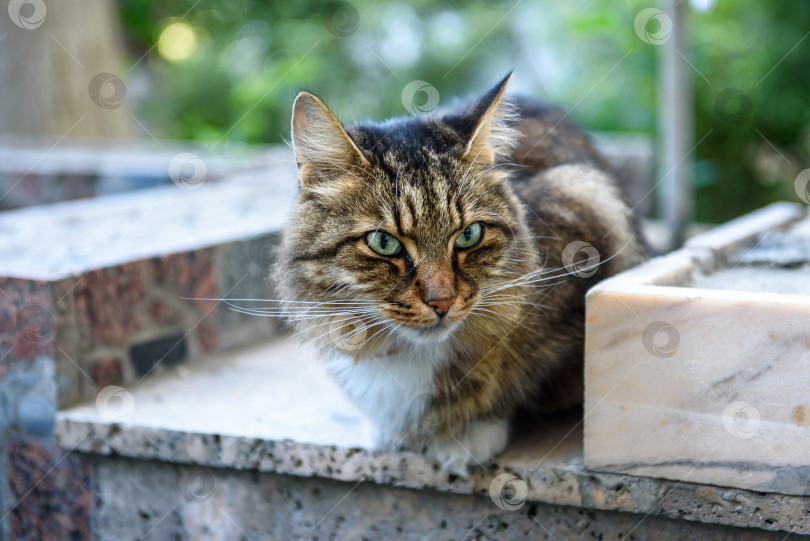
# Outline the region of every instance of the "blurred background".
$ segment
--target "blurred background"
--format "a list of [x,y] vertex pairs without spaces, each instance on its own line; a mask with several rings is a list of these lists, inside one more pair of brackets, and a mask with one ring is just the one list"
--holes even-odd
[[[660,131],[658,69],[661,51],[654,38],[669,33],[654,16],[641,30],[654,39],[640,39],[637,17],[648,4],[632,0],[608,3],[586,0],[563,2],[524,1],[506,4],[478,1],[455,3],[431,0],[408,2],[266,2],[254,0],[75,1],[70,7],[48,3],[46,25],[34,33],[21,28],[37,24],[37,0],[17,1],[22,20],[6,19],[0,27],[0,69],[4,99],[0,105],[0,132],[16,136],[133,138],[165,146],[169,140],[189,140],[215,152],[238,145],[276,144],[288,137],[290,106],[300,88],[315,91],[346,121],[384,118],[408,113],[403,105],[402,90],[411,80],[426,81],[436,89],[443,105],[453,97],[483,92],[511,68],[516,71],[511,90],[553,102],[589,131],[641,133],[656,141]],[[684,46],[676,52],[686,64],[689,89],[694,93],[692,173],[696,221],[718,223],[778,199],[797,200],[793,181],[808,160],[810,107],[810,57],[805,39],[810,28],[810,3],[781,0],[740,3],[718,0],[692,0],[685,11]]]

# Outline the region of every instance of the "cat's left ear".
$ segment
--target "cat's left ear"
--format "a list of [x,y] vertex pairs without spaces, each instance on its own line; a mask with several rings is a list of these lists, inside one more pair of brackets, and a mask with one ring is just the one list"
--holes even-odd
[[505,157],[514,145],[516,132],[511,126],[515,116],[514,106],[503,96],[514,73],[510,72],[486,94],[461,116],[465,121],[468,140],[464,154],[464,158],[482,164],[494,164],[497,159]]

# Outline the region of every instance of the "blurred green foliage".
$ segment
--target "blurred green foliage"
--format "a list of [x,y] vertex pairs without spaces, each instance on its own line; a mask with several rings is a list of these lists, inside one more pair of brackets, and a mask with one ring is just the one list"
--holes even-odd
[[[556,103],[588,130],[645,132],[654,137],[656,126],[656,76],[658,48],[639,39],[634,30],[635,15],[654,2],[532,1],[498,3],[476,0],[455,3],[427,0],[409,2],[352,0],[350,4],[322,2],[268,2],[260,0],[121,0],[120,7],[132,63],[138,62],[129,85],[143,90],[137,96],[137,115],[157,137],[187,139],[216,144],[221,142],[276,143],[288,138],[290,106],[297,91],[307,88],[322,97],[345,122],[407,114],[401,94],[408,82],[421,79],[436,87],[444,104],[454,97],[484,92],[511,68],[517,72],[511,90]],[[695,96],[695,142],[706,136],[695,149],[696,217],[699,221],[720,222],[777,199],[797,200],[792,181],[807,161],[810,69],[810,3],[779,0],[740,3],[721,0],[712,11],[690,13],[690,50],[681,52],[691,61]],[[197,34],[197,48],[188,59],[173,62],[162,57],[157,43],[165,26],[178,21],[188,22]]]

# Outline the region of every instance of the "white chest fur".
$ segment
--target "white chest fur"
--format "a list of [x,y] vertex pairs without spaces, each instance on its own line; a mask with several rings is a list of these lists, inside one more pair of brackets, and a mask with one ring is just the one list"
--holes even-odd
[[395,354],[374,358],[364,358],[355,364],[354,357],[342,354],[333,354],[325,360],[327,367],[345,391],[371,419],[376,430],[375,443],[380,447],[389,447],[399,443],[405,428],[419,422],[427,402],[434,390],[434,379],[436,371],[450,359],[451,349],[446,343],[407,347]]

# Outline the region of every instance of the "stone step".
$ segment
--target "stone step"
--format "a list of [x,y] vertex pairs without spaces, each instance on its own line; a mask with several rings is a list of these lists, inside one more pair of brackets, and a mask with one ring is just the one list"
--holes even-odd
[[171,186],[0,213],[0,359],[0,374],[12,372],[35,359],[49,359],[54,365],[57,403],[60,407],[96,396],[99,389],[111,384],[125,385],[138,381],[164,366],[178,365],[207,353],[265,339],[276,331],[277,322],[233,312],[214,300],[190,300],[223,298],[268,298],[268,268],[296,188],[293,164],[286,160],[257,173],[244,174],[219,183],[202,183],[189,189]]
[[[228,310],[217,298],[268,298],[267,276],[277,241],[296,190],[295,167],[286,154],[257,171],[247,171],[219,182],[199,181],[80,200],[0,212],[0,539],[48,539],[47,535],[24,536],[46,516],[55,524],[54,540],[65,537],[58,525],[70,518],[50,513],[52,500],[82,480],[82,471],[69,469],[72,462],[59,453],[52,440],[56,408],[96,398],[100,391],[113,385],[130,386],[172,367],[190,367],[205,354],[266,340],[278,333],[278,322]],[[64,503],[64,513],[81,517],[84,503],[71,495]],[[91,539],[89,529],[74,538]]]
[[80,478],[90,506],[86,511],[93,527],[113,539],[126,535],[172,538],[180,532],[212,531],[210,539],[263,538],[275,530],[277,538],[376,538],[399,527],[411,538],[463,538],[475,530],[493,535],[504,527],[504,534],[528,531],[568,539],[600,533],[614,539],[620,531],[629,538],[659,537],[663,530],[682,540],[714,532],[713,539],[778,539],[761,530],[810,533],[810,522],[805,513],[810,497],[778,496],[745,490],[589,471],[583,463],[581,416],[575,413],[518,428],[507,450],[491,465],[472,468],[469,480],[450,475],[419,453],[390,449],[374,450],[369,439],[367,421],[331,380],[313,350],[288,337],[206,358],[192,371],[178,366],[131,388],[107,387],[93,401],[62,410],[57,413],[56,442],[70,458],[71,478]]
[[810,377],[810,290],[807,280],[810,263],[810,221],[803,206],[779,202],[688,240],[684,248],[597,284],[588,292],[585,358],[585,464],[594,469],[810,497],[810,424],[808,420]]
[[244,147],[230,144],[214,151],[186,142],[165,141],[161,143],[126,140],[26,140],[0,135],[0,210],[13,209],[173,184],[182,183],[181,178],[170,174],[172,164],[181,164],[193,156],[199,158],[205,166],[205,183],[212,183],[241,172],[265,169],[290,158],[289,149],[282,147]]

